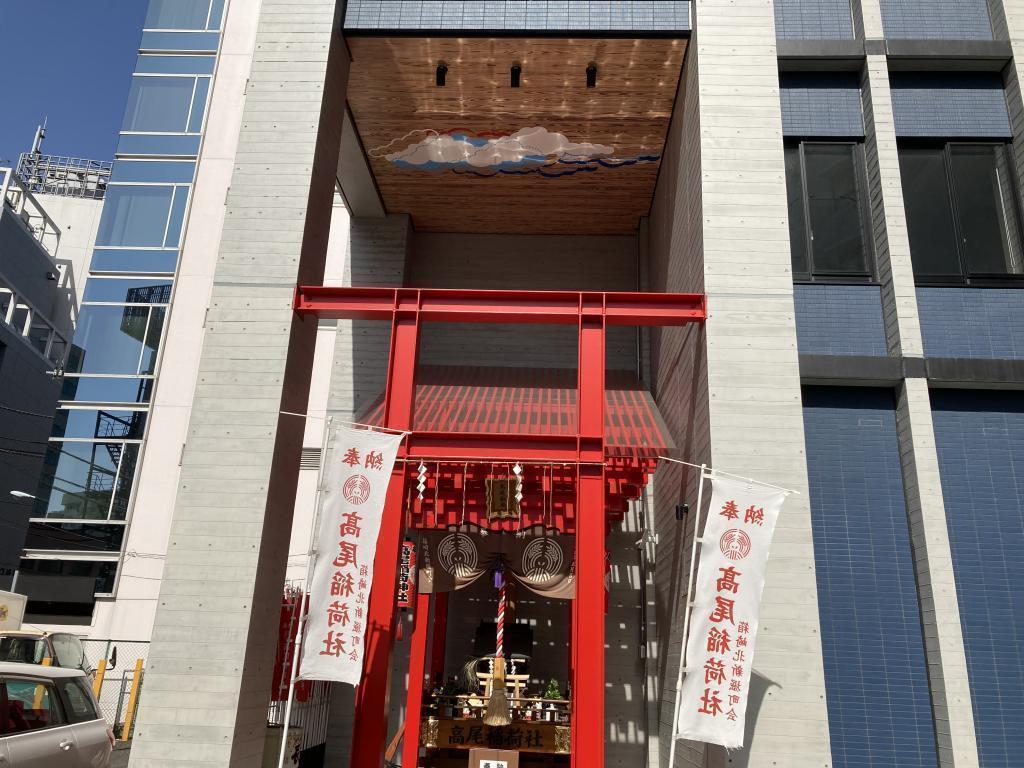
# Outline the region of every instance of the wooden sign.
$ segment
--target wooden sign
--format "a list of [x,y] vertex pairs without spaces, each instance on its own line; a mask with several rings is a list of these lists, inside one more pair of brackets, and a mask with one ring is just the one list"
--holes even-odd
[[397,604],[400,609],[408,609],[415,600],[416,582],[415,576],[416,572],[416,546],[414,541],[404,540],[401,547],[399,577],[397,596]]
[[486,483],[486,492],[487,512],[489,520],[500,519],[520,519],[520,504],[515,497],[515,480],[511,478],[487,478]]
[[421,744],[426,748],[460,749],[483,748],[554,754],[569,754],[571,746],[569,726],[546,722],[519,721],[507,726],[491,727],[476,719],[465,719],[459,720],[431,718],[421,724]]

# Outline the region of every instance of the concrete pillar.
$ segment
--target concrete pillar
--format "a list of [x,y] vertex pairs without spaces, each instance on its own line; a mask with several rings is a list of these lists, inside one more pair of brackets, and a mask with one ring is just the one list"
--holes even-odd
[[[926,378],[906,378],[899,389],[896,415],[904,484],[921,611],[940,767],[979,765],[970,692],[936,452]],[[865,147],[875,250],[890,354],[922,359],[924,353],[904,205],[895,127],[886,55],[868,55],[861,81],[865,123]],[[861,0],[864,28],[882,37],[878,0]]]
[[[338,320],[328,402],[328,415],[347,421],[357,420],[383,393],[386,385],[390,335],[389,323],[361,320]],[[403,214],[381,217],[356,217],[351,220],[348,257],[345,266],[343,284],[347,286],[372,287],[398,287],[403,285],[413,235],[410,216]],[[351,686],[333,685],[327,732],[325,759],[328,765],[345,768],[349,765],[352,742],[352,721],[354,713],[354,695]],[[408,644],[398,644],[392,666],[398,673],[392,675],[389,721],[392,732],[400,721],[405,698]]]
[[[698,330],[668,330],[654,337],[653,352],[658,401],[686,458],[798,490],[787,500],[778,524],[768,571],[747,718],[746,748],[731,753],[684,743],[676,760],[683,765],[777,766],[817,768],[831,763],[809,502],[795,322],[773,6],[749,0],[698,0],[681,96],[685,106],[675,116],[651,218],[650,239],[652,288],[706,291],[710,314],[702,339]],[[659,651],[666,654],[661,722],[670,722],[684,588],[692,520],[684,531],[671,514],[677,502],[688,501],[695,513],[696,473],[672,469],[659,471],[657,512],[659,536],[658,581],[674,585],[665,592],[680,605],[659,609]]]
[[307,0],[297,20],[294,1],[263,0],[205,333],[161,591],[131,757],[132,768],[175,766],[251,766],[261,764],[280,603],[305,420],[281,412],[305,412],[317,324],[315,319],[297,320],[290,306],[295,284],[322,281],[336,177],[349,57],[340,33],[339,5],[333,0]]
[[912,545],[918,586],[940,767],[945,768],[977,768],[979,761],[966,660],[938,462],[927,381],[922,378],[907,378],[899,390],[897,410],[897,427]]
[[872,230],[889,353],[911,358],[924,356],[905,213],[886,55],[868,55],[862,78],[862,93],[865,127],[865,155],[870,196]]

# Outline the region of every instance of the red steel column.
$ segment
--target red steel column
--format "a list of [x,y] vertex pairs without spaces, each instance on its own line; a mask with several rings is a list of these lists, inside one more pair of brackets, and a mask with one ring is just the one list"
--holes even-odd
[[418,768],[419,734],[426,662],[427,641],[430,623],[429,614],[431,593],[418,593],[415,606],[414,627],[411,639],[406,713],[402,768]]
[[[387,734],[391,662],[394,634],[398,555],[401,536],[404,496],[405,464],[398,462],[392,474],[385,503],[374,564],[374,581],[369,600],[367,619],[367,636],[363,678],[356,691],[350,768],[378,768],[382,765]],[[394,429],[411,429],[414,399],[414,379],[419,327],[419,313],[412,312],[407,315],[396,314],[392,327],[388,380],[385,396],[385,426]]]
[[604,597],[605,529],[606,523],[603,433],[604,428],[605,330],[603,306],[590,306],[585,295],[580,303],[582,311],[579,340],[579,371],[578,416],[581,463],[578,476],[578,507],[576,519],[577,577],[573,634],[574,677],[573,694],[572,765],[576,768],[604,768],[605,633]]

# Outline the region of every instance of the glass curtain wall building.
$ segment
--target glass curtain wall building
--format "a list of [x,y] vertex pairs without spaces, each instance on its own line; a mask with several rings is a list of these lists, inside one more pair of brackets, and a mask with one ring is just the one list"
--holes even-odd
[[[87,277],[79,318],[69,355],[21,570],[21,588],[30,595],[29,614],[41,621],[89,624],[95,596],[113,596],[131,514],[135,480],[146,435],[147,417],[159,367],[160,353],[202,137],[224,14],[224,0],[150,0],[126,110]],[[48,586],[55,578],[79,580],[77,603],[55,599]]]

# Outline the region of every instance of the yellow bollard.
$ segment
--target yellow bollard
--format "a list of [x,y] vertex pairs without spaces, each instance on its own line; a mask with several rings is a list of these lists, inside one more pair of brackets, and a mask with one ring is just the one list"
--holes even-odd
[[[37,711],[42,709],[43,696],[46,690],[44,685],[37,685],[35,692],[33,704],[33,709]],[[41,662],[41,666],[51,666],[52,662],[52,658],[46,657]]]
[[137,659],[133,676],[125,719],[122,729],[121,740],[125,742],[129,741],[141,682],[143,666],[143,659]]
[[99,660],[97,669],[95,671],[93,683],[93,689],[94,697],[99,700],[103,684],[107,662],[106,658]]

